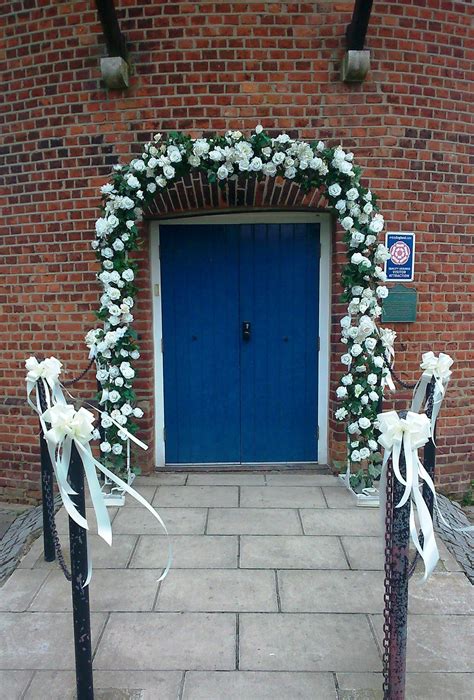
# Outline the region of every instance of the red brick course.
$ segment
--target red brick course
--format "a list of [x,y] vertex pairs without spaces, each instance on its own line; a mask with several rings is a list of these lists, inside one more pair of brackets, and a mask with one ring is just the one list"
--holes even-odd
[[[133,71],[128,91],[106,92],[100,81],[99,59],[104,55],[104,43],[93,2],[33,0],[5,5],[0,38],[0,65],[3,77],[0,166],[3,190],[0,229],[0,324],[1,346],[0,497],[34,500],[38,497],[38,430],[34,416],[24,404],[24,358],[30,354],[55,354],[63,361],[69,378],[88,364],[83,335],[93,325],[99,290],[95,280],[96,264],[90,247],[99,200],[98,190],[118,158],[125,162],[154,132],[180,129],[196,135],[233,128],[249,131],[259,121],[265,128],[309,139],[317,137],[354,151],[367,181],[378,196],[389,230],[416,231],[417,265],[415,285],[420,296],[416,324],[394,324],[398,335],[396,369],[405,379],[414,380],[422,351],[449,352],[455,359],[453,380],[439,422],[438,477],[444,489],[461,494],[472,479],[474,343],[474,249],[472,223],[472,113],[474,40],[471,3],[421,0],[375,3],[366,43],[371,52],[371,71],[363,85],[345,85],[340,81],[339,68],[353,3],[205,3],[116,0],[122,30],[129,40]],[[301,206],[299,194],[280,187],[230,192],[226,200],[212,187],[182,183],[149,213],[246,205]],[[145,223],[137,317],[143,352],[137,386],[147,412],[142,431],[143,440],[153,442],[153,360],[149,258]],[[345,308],[338,301],[340,290],[335,283],[333,296],[332,387],[340,374],[339,319]],[[331,419],[331,457],[336,458],[344,448],[341,430]],[[333,275],[337,281],[345,253],[338,231],[333,260]],[[78,393],[85,398],[96,392],[94,376],[78,385]],[[142,462],[145,469],[152,468],[152,448]],[[302,203],[314,207],[323,206],[317,196]]]

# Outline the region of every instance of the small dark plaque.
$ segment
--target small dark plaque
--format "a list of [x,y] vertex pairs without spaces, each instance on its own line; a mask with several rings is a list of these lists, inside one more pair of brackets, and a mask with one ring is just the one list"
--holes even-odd
[[410,288],[399,284],[389,289],[388,297],[383,302],[382,322],[416,322],[417,292],[415,288]]

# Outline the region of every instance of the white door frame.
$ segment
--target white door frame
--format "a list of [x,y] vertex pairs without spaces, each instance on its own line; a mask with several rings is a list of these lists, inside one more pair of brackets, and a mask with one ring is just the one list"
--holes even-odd
[[331,287],[332,228],[331,214],[295,211],[276,211],[260,212],[251,211],[244,213],[235,213],[195,216],[151,221],[150,242],[151,278],[153,297],[153,333],[154,355],[155,407],[155,454],[156,466],[161,467],[165,466],[164,414],[164,389],[162,341],[162,317],[160,251],[160,225],[204,225],[258,223],[318,223],[320,227],[320,239],[321,251],[319,281],[319,325],[320,347],[318,355],[318,420],[319,424],[318,463],[327,465],[328,453],[329,382]]

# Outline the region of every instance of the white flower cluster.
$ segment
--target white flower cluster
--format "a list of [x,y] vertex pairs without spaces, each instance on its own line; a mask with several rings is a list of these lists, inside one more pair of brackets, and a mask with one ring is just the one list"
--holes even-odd
[[100,444],[102,452],[120,458],[125,437],[119,426],[129,428],[131,420],[143,414],[136,406],[132,383],[135,373],[132,362],[140,357],[132,327],[135,292],[134,280],[136,268],[128,259],[129,252],[137,249],[138,223],[144,205],[153,198],[157,190],[165,188],[193,169],[205,172],[209,180],[224,186],[229,179],[240,177],[281,177],[299,184],[305,192],[314,188],[325,187],[330,204],[337,212],[349,251],[349,262],[343,272],[343,282],[348,303],[348,315],[342,321],[342,339],[348,348],[341,360],[349,369],[336,393],[343,403],[336,413],[336,418],[358,424],[357,440],[352,442],[351,460],[356,462],[366,458],[377,448],[373,436],[376,407],[382,392],[385,355],[390,355],[374,322],[381,314],[380,302],[387,294],[382,266],[387,256],[387,249],[376,240],[384,224],[370,192],[361,186],[351,152],[345,152],[342,147],[328,148],[321,141],[309,143],[293,139],[286,133],[271,138],[259,124],[248,138],[239,131],[229,131],[223,136],[193,139],[184,134],[173,133],[166,140],[158,133],[127,166],[115,165],[111,182],[101,188],[103,201],[102,216],[96,221],[96,235],[92,245],[101,264],[99,279],[103,287],[98,315],[104,328],[91,330],[85,338],[91,354],[97,361],[97,377],[102,387],[101,401],[106,411],[102,418],[102,426],[107,432],[107,439]]

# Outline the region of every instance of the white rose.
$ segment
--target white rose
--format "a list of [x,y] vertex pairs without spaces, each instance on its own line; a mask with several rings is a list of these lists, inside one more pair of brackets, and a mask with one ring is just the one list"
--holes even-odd
[[359,193],[357,189],[353,187],[346,192],[346,198],[350,201],[354,201],[359,198]]
[[379,298],[384,299],[387,297],[389,292],[387,287],[385,286],[378,286],[376,289],[376,293]]
[[150,182],[147,186],[147,191],[153,194],[154,193],[155,193],[157,188],[155,183],[154,182]]
[[370,246],[374,244],[372,243],[375,243],[377,239],[376,238],[374,235],[367,235],[365,241],[367,246]]
[[354,253],[351,257],[351,263],[357,265],[359,265],[364,259],[364,257],[361,253],[357,252],[358,253]]
[[121,199],[121,208],[128,210],[133,209],[135,205],[134,201],[130,198],[130,197],[126,196]]
[[106,381],[108,378],[109,374],[107,370],[105,369],[101,369],[97,371],[96,376],[97,380],[102,383]]
[[335,416],[337,420],[343,420],[347,417],[348,413],[346,409],[344,407],[340,407],[335,413]]
[[115,404],[113,403],[117,403],[120,399],[120,393],[116,390],[112,390],[109,394],[108,398],[109,398],[110,403]]
[[139,159],[137,160],[132,161],[132,167],[138,172],[143,172],[146,168],[144,161]]
[[163,169],[163,174],[167,180],[174,178],[175,173],[175,169],[173,166],[169,165],[165,165]]
[[341,363],[345,365],[350,365],[352,361],[351,355],[347,353],[346,353],[341,356]]
[[379,396],[376,391],[371,390],[373,391],[369,392],[369,397],[371,401],[377,401],[379,400]]
[[370,373],[367,378],[367,381],[369,385],[375,386],[378,382],[378,378],[376,374],[372,373]]
[[358,357],[363,351],[363,349],[361,345],[357,343],[355,343],[352,347],[350,351],[351,353],[354,357]]
[[142,418],[144,414],[141,408],[137,407],[133,409],[133,413],[134,417],[138,418]]
[[221,165],[217,171],[217,177],[221,180],[223,180],[227,178],[229,174],[229,172],[226,166],[225,165]]
[[114,192],[114,187],[112,184],[108,183],[104,185],[103,185],[100,190],[102,194],[109,194],[113,192]]
[[106,234],[108,230],[108,226],[107,219],[103,218],[99,218],[96,222],[95,224],[96,232],[98,237],[102,237]]
[[361,385],[360,384],[356,384],[354,388],[354,393],[357,399],[359,397],[363,394],[364,390],[364,387]]
[[321,158],[317,157],[314,157],[310,159],[309,164],[310,167],[315,170],[319,170],[323,166],[323,162]]
[[134,271],[130,268],[126,268],[122,273],[122,277],[125,281],[129,282],[133,281],[134,277]]
[[282,152],[277,152],[273,155],[272,160],[275,165],[279,165],[284,162],[286,155]]
[[365,346],[369,351],[373,351],[375,349],[377,342],[376,338],[370,337],[365,340]]
[[123,404],[120,410],[124,416],[127,416],[132,414],[133,410],[130,404],[128,403],[124,403],[126,404]]
[[350,444],[353,449],[358,448],[360,444],[360,441],[356,440],[358,441],[351,441],[351,443]]
[[352,385],[353,381],[353,377],[352,374],[347,374],[342,377],[341,381],[343,385]]
[[358,420],[359,426],[363,429],[368,429],[371,425],[371,421],[366,417],[362,417]]
[[262,166],[263,166],[262,160],[258,157],[254,157],[250,162],[250,169],[253,171],[258,171],[262,170]]
[[348,430],[349,434],[357,434],[360,432],[360,428],[359,427],[358,422],[354,422],[350,424],[349,423]]
[[346,201],[341,199],[336,202],[335,207],[339,212],[340,215],[344,213],[346,209]]
[[105,441],[101,443],[100,444],[100,450],[104,453],[109,453],[111,450],[111,446],[109,442]]
[[139,189],[140,187],[140,183],[138,179],[133,175],[131,173],[126,176],[126,182],[129,187],[133,189]]
[[344,386],[341,386],[337,388],[336,393],[337,398],[341,399],[346,397],[348,393],[347,390],[348,389]]
[[197,139],[194,144],[193,147],[193,152],[196,156],[200,157],[208,153],[210,149],[210,147],[208,143],[205,139]]
[[384,226],[384,221],[383,216],[379,214],[375,214],[374,218],[372,220],[369,225],[369,230],[374,233],[378,233],[381,232]]
[[316,148],[319,152],[321,152],[325,150],[325,145],[322,141],[318,141]]
[[198,156],[191,154],[188,158],[188,162],[192,167],[196,167],[200,165],[201,160]]
[[104,260],[102,263],[102,264],[104,268],[109,270],[113,269],[113,262],[110,260]]
[[221,150],[217,149],[214,149],[209,152],[209,156],[212,161],[217,162],[224,160],[225,157]]
[[337,197],[341,194],[342,190],[342,189],[338,183],[334,183],[328,187],[328,191],[329,195],[333,197]]
[[373,205],[369,202],[368,202],[364,205],[363,209],[364,213],[368,215],[369,215],[372,213],[373,209]]
[[355,367],[355,371],[361,373],[365,372],[366,370],[366,365],[362,364],[363,365],[358,365]]
[[383,357],[379,356],[375,356],[373,359],[373,361],[376,367],[381,368],[383,367],[385,363]]
[[359,451],[357,450],[353,450],[351,453],[351,461],[354,462],[360,462],[361,460],[361,456]]
[[345,230],[348,230],[352,228],[354,224],[354,220],[349,216],[342,218],[341,224],[342,226]]
[[292,179],[294,178],[296,174],[296,170],[294,166],[291,166],[285,169],[284,176],[288,179]]
[[358,231],[356,231],[352,234],[351,239],[351,243],[352,247],[359,245],[365,241],[365,236],[362,232]]
[[114,256],[113,250],[109,247],[108,247],[101,249],[101,253],[102,257],[110,259]]
[[123,450],[123,446],[119,443],[115,443],[112,447],[112,452],[117,455],[121,454]]
[[130,353],[130,357],[135,360],[139,358],[140,356],[140,354],[138,350],[135,350]]
[[368,442],[368,445],[371,450],[375,452],[376,451],[378,450],[378,445],[376,441],[372,439],[371,438]]
[[263,165],[263,173],[268,176],[273,176],[276,174],[277,170],[276,165],[272,162],[268,162]]
[[261,124],[258,124],[255,128],[255,132],[256,134],[260,134],[263,130],[263,128]]
[[116,377],[114,380],[114,385],[118,387],[122,387],[124,384],[124,379],[121,377]]
[[124,250],[124,244],[120,239],[116,239],[112,244],[113,249],[119,252]]
[[169,158],[171,162],[181,162],[182,158],[181,154],[179,150],[176,146],[172,146],[168,147],[167,152]]
[[135,372],[131,366],[129,362],[122,362],[120,366],[120,370],[121,374],[126,378],[124,379],[130,379],[134,377],[135,376]]
[[365,447],[360,450],[360,454],[361,460],[367,459],[370,457],[371,451],[366,447]]
[[340,320],[340,324],[342,328],[349,328],[351,325],[351,320],[350,316],[345,316]]
[[360,397],[360,401],[362,405],[367,405],[369,400],[369,397],[365,394]]

